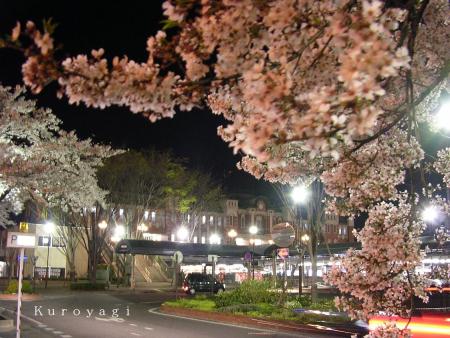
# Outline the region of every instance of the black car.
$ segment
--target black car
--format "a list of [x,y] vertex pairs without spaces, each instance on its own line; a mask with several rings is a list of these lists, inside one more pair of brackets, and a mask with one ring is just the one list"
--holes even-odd
[[[213,280],[212,276],[200,273],[189,273],[186,277],[183,283],[183,290],[188,294],[194,294],[197,292],[211,292]],[[213,288],[214,293],[222,293],[225,289],[225,284],[222,283],[214,279],[214,290]]]

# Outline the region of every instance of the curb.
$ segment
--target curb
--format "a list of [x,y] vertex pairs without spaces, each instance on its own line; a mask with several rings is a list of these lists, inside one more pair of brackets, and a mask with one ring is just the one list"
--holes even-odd
[[350,337],[354,332],[345,331],[322,325],[312,324],[299,324],[288,321],[276,320],[270,320],[261,318],[254,318],[241,315],[236,315],[227,313],[203,311],[199,310],[184,308],[173,307],[165,305],[162,305],[159,310],[163,313],[185,317],[224,323],[243,325],[258,328],[269,329],[273,331],[283,331],[303,333],[324,333],[324,331],[335,334],[336,336],[345,337]]
[[[42,298],[40,294],[22,294],[22,301],[34,301],[41,300]],[[0,300],[5,301],[17,301],[17,294],[0,294]]]

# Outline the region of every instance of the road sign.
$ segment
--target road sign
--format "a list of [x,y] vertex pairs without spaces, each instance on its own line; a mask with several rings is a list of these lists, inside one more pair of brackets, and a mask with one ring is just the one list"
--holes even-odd
[[284,260],[285,259],[289,257],[289,249],[287,248],[279,248],[281,249],[277,249],[277,256],[282,259]]
[[280,247],[289,247],[294,242],[295,238],[295,231],[293,227],[288,223],[287,222],[285,223],[280,223],[274,226],[271,233],[272,239],[277,246]]
[[24,222],[20,222],[19,227],[19,231],[23,233],[28,233],[29,225],[28,223]]
[[245,252],[244,256],[244,260],[247,261],[251,261],[252,259],[252,253],[250,252]]
[[183,255],[181,251],[176,251],[174,254],[173,258],[175,262],[179,263],[178,264],[182,263],[183,259]]
[[[35,234],[30,233],[18,232],[8,232],[7,241],[7,247],[20,248],[19,263],[19,273],[18,284],[17,301],[16,334],[16,338],[20,338],[20,323],[22,296],[22,283],[23,275],[24,253],[24,248],[34,248],[36,243],[36,238]],[[24,225],[20,224],[20,229],[27,229],[28,225]]]
[[34,248],[36,243],[36,238],[35,234],[31,233],[12,232],[8,232],[7,241],[7,247],[18,248]]

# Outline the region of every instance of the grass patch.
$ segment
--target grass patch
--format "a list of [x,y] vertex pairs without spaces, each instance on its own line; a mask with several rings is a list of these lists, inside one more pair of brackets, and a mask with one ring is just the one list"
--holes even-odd
[[216,306],[215,302],[211,299],[209,299],[199,296],[201,297],[189,298],[184,298],[174,301],[166,301],[166,302],[162,304],[165,305],[180,308],[186,308],[199,310],[206,311],[211,311],[216,310]]

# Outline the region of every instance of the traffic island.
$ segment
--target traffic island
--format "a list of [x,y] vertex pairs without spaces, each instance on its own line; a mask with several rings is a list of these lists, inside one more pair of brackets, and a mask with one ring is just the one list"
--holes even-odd
[[307,333],[322,333],[325,331],[332,333],[337,336],[347,337],[359,333],[356,331],[351,329],[341,328],[334,328],[326,324],[328,323],[320,323],[300,324],[293,321],[283,320],[278,320],[263,318],[256,318],[241,314],[234,314],[215,311],[205,311],[194,309],[171,306],[164,303],[160,308],[160,311],[164,313],[188,318],[192,318],[230,324],[239,325],[262,329],[268,329],[274,331],[283,331]]

